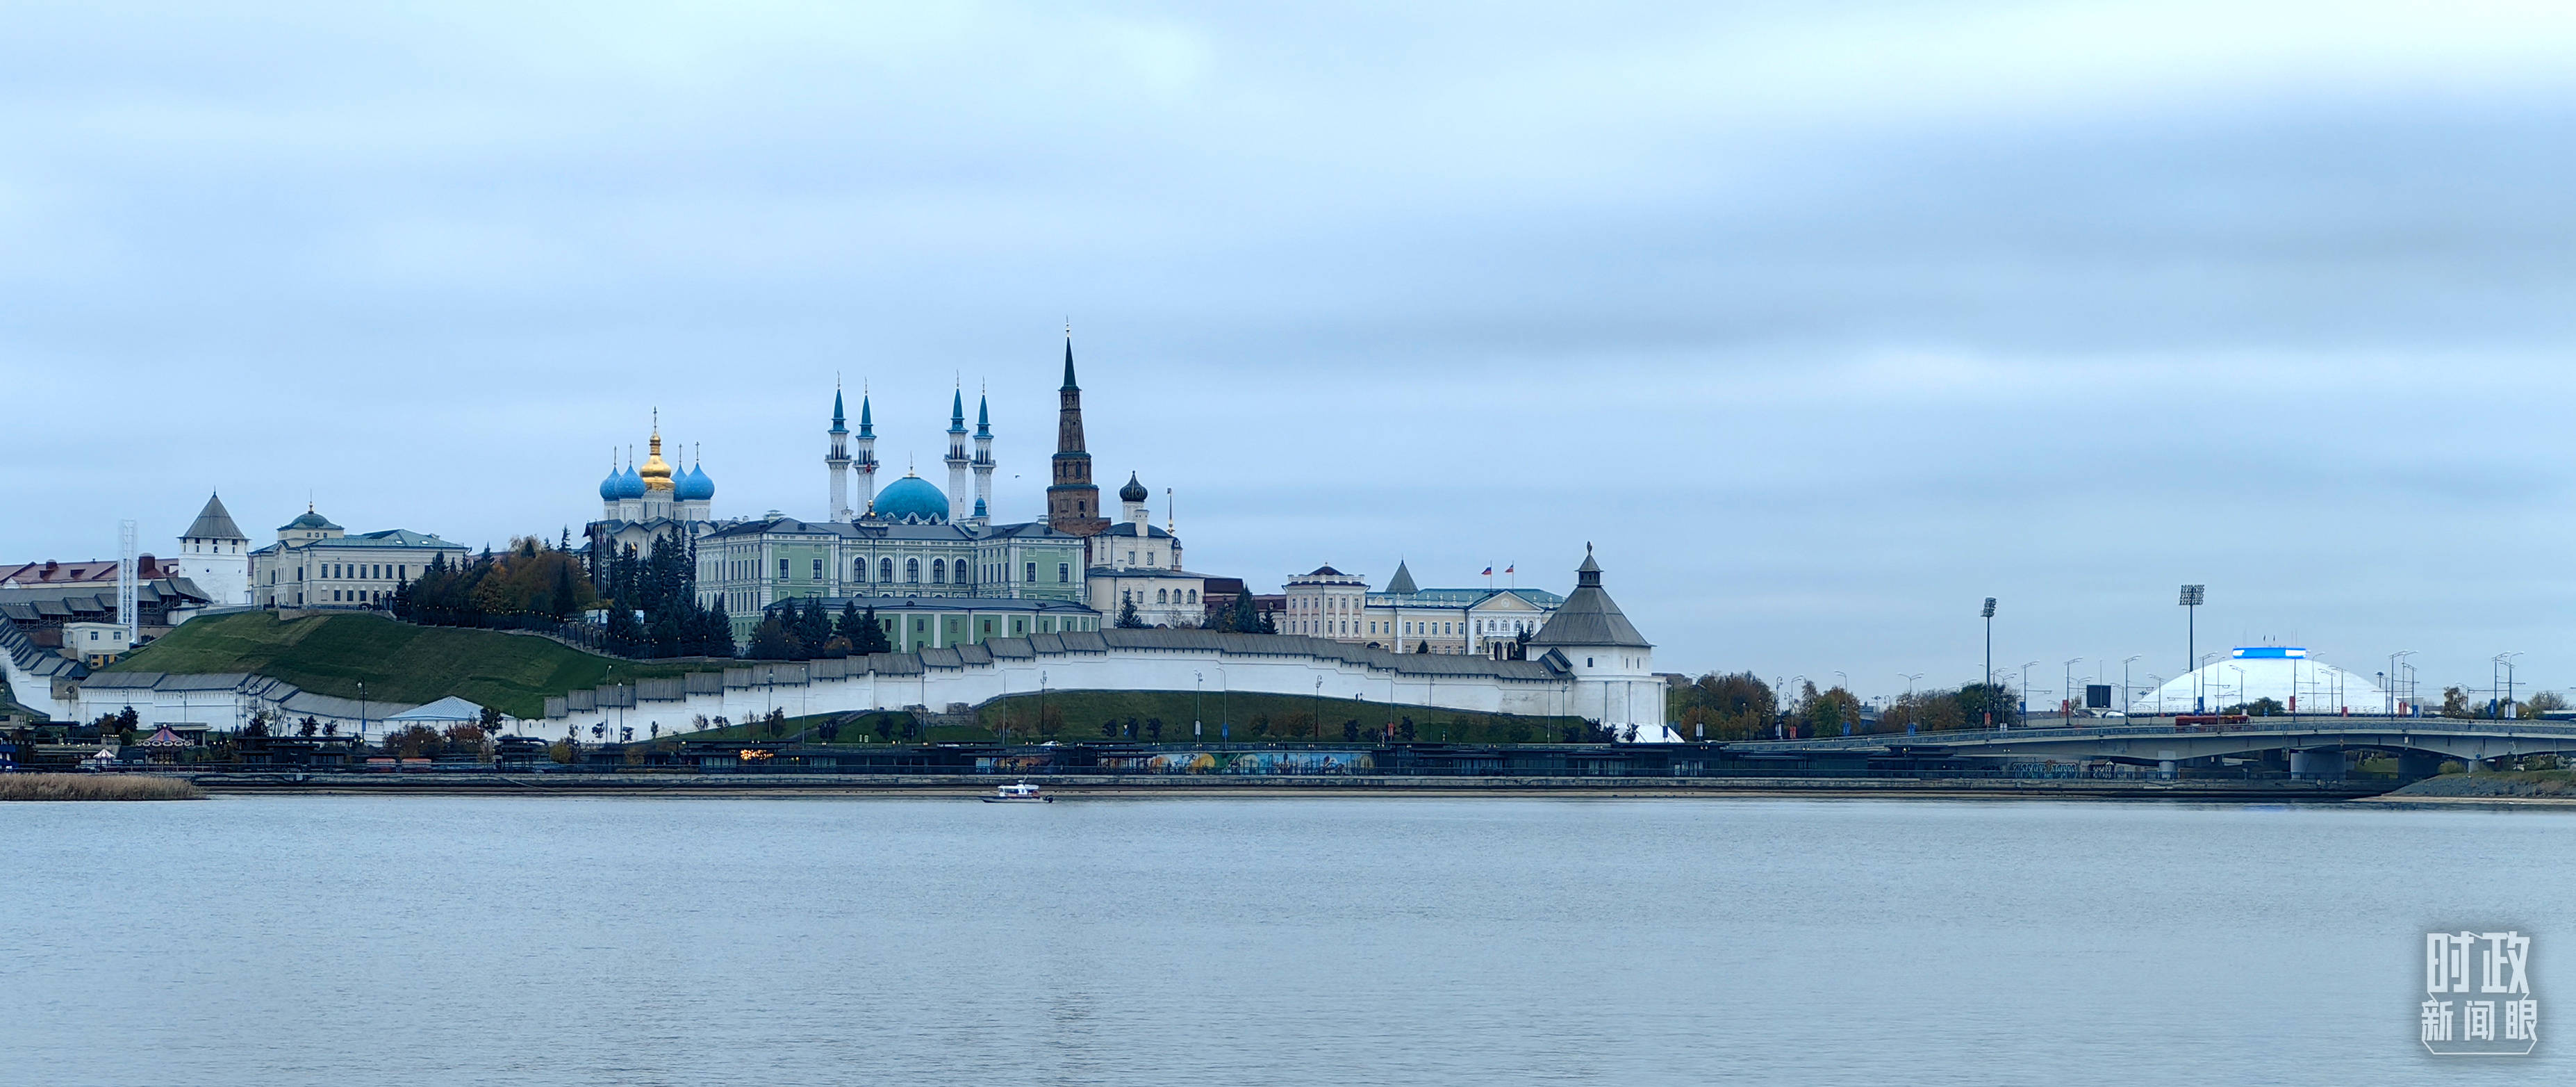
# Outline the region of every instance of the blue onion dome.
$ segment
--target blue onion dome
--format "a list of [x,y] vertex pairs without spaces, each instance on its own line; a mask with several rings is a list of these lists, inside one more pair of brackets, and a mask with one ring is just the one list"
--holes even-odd
[[679,501],[698,501],[711,500],[714,495],[714,483],[703,471],[702,465],[693,465],[687,472],[681,473],[674,483],[675,498]]
[[599,488],[600,497],[605,501],[617,501],[621,495],[622,475],[618,470],[613,467],[611,471],[603,480]]
[[1142,502],[1148,500],[1149,492],[1139,481],[1135,474],[1131,471],[1131,478],[1118,492],[1120,499],[1125,502]]
[[879,518],[897,523],[916,524],[946,524],[950,506],[943,492],[918,476],[908,473],[879,492],[872,507]]
[[631,465],[618,476],[618,499],[640,499],[646,495],[646,484],[638,471]]

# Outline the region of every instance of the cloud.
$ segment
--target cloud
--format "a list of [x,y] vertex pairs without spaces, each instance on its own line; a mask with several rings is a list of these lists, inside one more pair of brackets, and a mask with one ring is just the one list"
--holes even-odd
[[1264,582],[1326,561],[1382,577],[1404,555],[1428,583],[1504,561],[1559,587],[1588,539],[1667,667],[1873,674],[1960,668],[1976,598],[2007,597],[2006,639],[2125,655],[2161,636],[2170,581],[2204,580],[2243,631],[2292,629],[2353,654],[2399,640],[2463,675],[2506,640],[2537,670],[2574,647],[2530,617],[2565,605],[2547,540],[2562,535],[2569,319],[2570,14],[2554,5],[1889,4],[1597,6],[725,5],[272,9],[94,5],[18,13],[1,48],[0,371],[17,397],[0,488],[0,557],[103,555],[120,516],[166,538],[218,487],[246,525],[283,522],[309,490],[344,524],[425,528],[479,543],[584,520],[607,447],[639,442],[648,411],[708,455],[722,513],[817,507],[820,414],[835,375],[876,392],[885,458],[934,454],[951,382],[992,382],[1007,515],[1032,516],[1048,441],[1058,325],[1074,319],[1102,477],[1128,467],[1178,494],[1195,565]]

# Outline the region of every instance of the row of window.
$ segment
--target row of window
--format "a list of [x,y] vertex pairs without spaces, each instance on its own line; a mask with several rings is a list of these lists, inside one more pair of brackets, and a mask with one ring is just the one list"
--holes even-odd
[[[1154,604],[1199,604],[1199,590],[1175,590],[1157,589],[1154,593]],[[1143,590],[1122,590],[1122,603],[1133,603],[1141,605],[1145,602],[1143,596]]]
[[[364,579],[391,580],[411,577],[408,564],[376,564],[320,563],[310,568],[315,579]],[[305,580],[308,567],[296,567],[292,580]],[[280,571],[272,568],[268,573],[268,584],[278,584]]]
[[[953,575],[956,584],[973,584],[967,561],[959,560],[952,565],[947,559],[933,559],[929,564],[929,584],[949,584]],[[877,559],[875,583],[897,582],[895,560],[888,557]],[[919,558],[904,559],[902,582],[922,584],[923,564]],[[868,559],[853,560],[851,580],[863,583],[870,582]],[[732,580],[748,579],[752,560],[739,560],[728,564]],[[823,581],[826,575],[824,558],[809,559],[809,581]],[[779,558],[777,562],[777,580],[793,580],[793,559]],[[1007,573],[1006,564],[987,564],[984,568],[985,580],[1004,580],[996,575]],[[1055,582],[1059,584],[1071,584],[1071,563],[1058,563]],[[1039,562],[1027,562],[1023,580],[1033,583],[1039,581]]]

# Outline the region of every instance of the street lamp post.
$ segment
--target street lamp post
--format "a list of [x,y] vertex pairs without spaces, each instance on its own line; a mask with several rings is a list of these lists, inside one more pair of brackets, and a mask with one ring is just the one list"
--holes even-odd
[[2062,714],[2064,719],[2071,722],[2074,707],[2072,673],[2073,664],[2082,662],[2083,658],[2075,658],[2065,662],[2066,673],[2062,693]]
[[2130,670],[2134,662],[2141,659],[2141,655],[2131,655],[2123,660],[2122,717],[2127,718],[2133,705],[2133,689],[2130,685]]
[[1900,674],[1908,683],[1904,704],[1907,708],[1907,718],[1908,734],[1914,733],[1918,711],[1913,695],[1915,682],[1923,677],[1922,673]]
[[1194,669],[1193,724],[1193,740],[1200,739],[1203,735],[1201,700],[1203,694],[1203,673]]
[[[1838,687],[1849,693],[1849,680],[1847,674],[1839,670],[1835,670],[1834,674],[1838,677]],[[1843,725],[1844,736],[1852,735],[1854,722],[1845,721]]]
[[2021,668],[2021,685],[2017,697],[2018,715],[2022,724],[2026,725],[2027,715],[2028,674],[2031,668],[2038,666],[2040,662],[2032,661],[2024,664]]
[[2497,710],[2497,718],[2501,719],[2506,707],[2513,702],[2512,694],[2514,687],[2513,658],[2524,654],[2520,651],[2509,651],[2499,655],[2498,660],[2502,663],[2504,670],[2504,698]]

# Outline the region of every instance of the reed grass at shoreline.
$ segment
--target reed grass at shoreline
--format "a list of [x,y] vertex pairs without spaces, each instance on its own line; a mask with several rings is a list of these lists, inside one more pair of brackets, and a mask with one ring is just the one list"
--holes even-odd
[[165,800],[203,800],[205,792],[192,783],[172,778],[128,774],[0,773],[0,801]]

